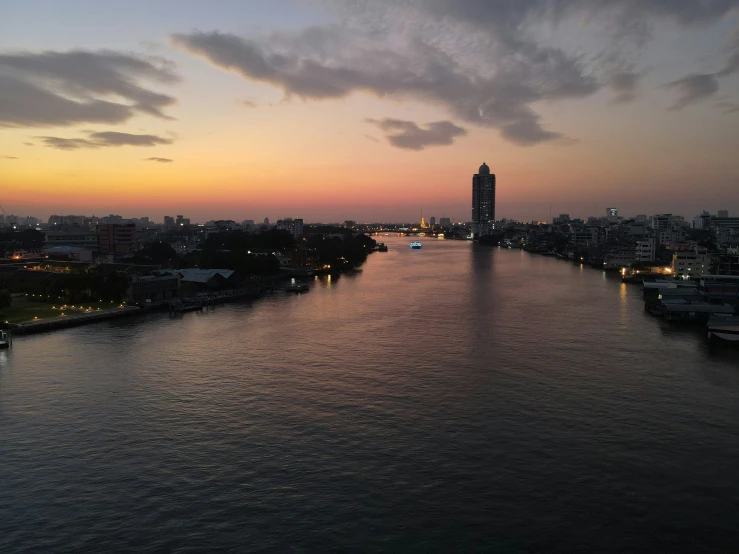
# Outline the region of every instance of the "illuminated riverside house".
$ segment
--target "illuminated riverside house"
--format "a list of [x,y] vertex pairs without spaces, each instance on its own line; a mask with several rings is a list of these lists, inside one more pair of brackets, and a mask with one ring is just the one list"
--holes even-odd
[[473,175],[472,184],[472,231],[475,236],[481,236],[488,233],[492,230],[495,219],[495,205],[496,179],[495,175],[490,173],[490,169],[485,162],[479,168],[478,174]]

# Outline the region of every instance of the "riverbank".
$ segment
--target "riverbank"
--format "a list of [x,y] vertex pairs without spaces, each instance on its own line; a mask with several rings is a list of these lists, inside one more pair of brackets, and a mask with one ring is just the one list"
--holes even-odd
[[63,314],[54,319],[44,319],[27,323],[15,324],[10,324],[10,328],[14,335],[26,335],[48,331],[62,329],[96,322],[140,313],[145,310],[137,306],[125,306],[98,312],[83,313],[78,315],[69,315]]

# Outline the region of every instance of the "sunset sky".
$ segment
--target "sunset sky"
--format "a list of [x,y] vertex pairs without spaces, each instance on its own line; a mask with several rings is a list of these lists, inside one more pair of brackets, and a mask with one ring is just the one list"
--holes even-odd
[[739,215],[739,0],[438,0],[66,1],[0,0],[0,204],[10,213],[47,218],[51,213],[162,217],[182,213],[194,220],[302,217],[308,221],[409,221],[431,216],[470,220],[471,176],[484,161],[498,177],[497,218],[548,219],[550,211],[585,217],[615,206],[624,215],[670,212],[692,217],[704,209]]

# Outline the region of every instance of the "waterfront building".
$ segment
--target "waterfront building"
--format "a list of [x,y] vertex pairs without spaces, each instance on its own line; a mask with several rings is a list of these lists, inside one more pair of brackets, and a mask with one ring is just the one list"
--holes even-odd
[[317,253],[315,249],[309,248],[304,248],[297,245],[293,247],[291,254],[291,267],[295,268],[312,269],[316,267],[317,263]]
[[161,276],[174,275],[179,276],[181,296],[186,297],[194,296],[199,293],[207,293],[230,288],[234,288],[238,285],[237,278],[233,270],[225,269],[210,269],[187,268],[175,270],[162,270],[155,273]]
[[265,217],[263,221],[263,223],[265,226],[269,226],[270,225],[270,221],[268,217]]
[[160,302],[168,300],[177,296],[180,286],[180,276],[177,274],[167,274],[169,275],[133,276],[129,284],[127,291],[127,301],[132,304],[142,305]]
[[706,248],[701,248],[697,247],[690,251],[685,251],[675,252],[673,255],[671,270],[673,275],[677,275],[698,276],[709,272],[712,264],[712,257],[708,252]]
[[98,237],[98,250],[103,253],[128,253],[137,251],[136,226],[132,223],[127,224],[104,224],[98,225],[97,235]]
[[727,218],[729,217],[729,213],[728,210],[718,210],[717,215],[718,218]]
[[436,218],[435,216],[431,216],[429,220],[429,225],[433,227],[434,226],[436,225]]
[[173,227],[175,224],[175,219],[171,216],[164,216],[163,221],[163,225],[166,227]]
[[489,233],[495,220],[495,209],[496,179],[495,174],[491,174],[489,168],[485,162],[480,167],[477,174],[473,174],[472,185],[472,229],[473,235],[480,236]]
[[290,218],[286,218],[278,221],[276,225],[277,229],[285,230],[291,233],[294,237],[298,238],[303,235],[303,219],[299,218],[294,219]]
[[440,225],[443,227],[452,227],[451,218],[445,217],[441,217],[440,220]]
[[656,244],[654,238],[646,238],[636,241],[635,258],[637,262],[653,262],[656,257]]
[[739,248],[735,247],[733,248],[728,248],[723,252],[717,256],[717,273],[720,275],[735,276],[739,276]]
[[178,227],[182,227],[188,225],[190,225],[191,222],[189,218],[186,218],[182,215],[177,215],[176,222],[175,220],[175,225]]

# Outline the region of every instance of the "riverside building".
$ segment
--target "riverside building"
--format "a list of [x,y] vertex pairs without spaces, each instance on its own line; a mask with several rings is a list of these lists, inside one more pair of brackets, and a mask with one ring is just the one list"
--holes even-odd
[[489,168],[485,162],[480,167],[477,174],[473,175],[472,184],[472,231],[475,236],[482,236],[492,231],[495,218],[495,203],[496,181],[495,174],[491,174]]

